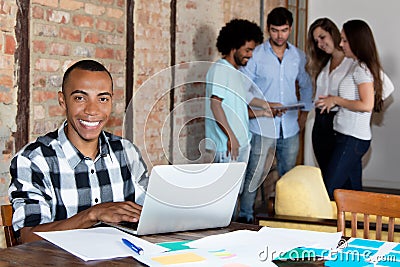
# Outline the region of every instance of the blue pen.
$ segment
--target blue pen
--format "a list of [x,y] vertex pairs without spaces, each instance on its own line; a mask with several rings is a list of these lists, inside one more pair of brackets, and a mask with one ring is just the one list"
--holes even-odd
[[122,238],[122,242],[132,250],[138,254],[140,255],[144,254],[144,250],[140,247],[137,246],[128,240],[124,238]]

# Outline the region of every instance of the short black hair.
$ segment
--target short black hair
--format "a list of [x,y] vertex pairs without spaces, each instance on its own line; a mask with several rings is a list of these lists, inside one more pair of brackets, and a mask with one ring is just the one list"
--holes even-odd
[[249,41],[254,41],[257,45],[263,41],[263,34],[259,26],[255,23],[247,20],[241,19],[234,19],[229,22],[220,30],[216,45],[219,52],[223,55],[229,54],[232,49],[238,49],[244,45]]
[[293,18],[292,14],[287,8],[281,7],[276,7],[268,14],[267,19],[267,25],[268,29],[269,29],[271,25],[280,26],[288,24],[291,27],[293,23]]
[[75,63],[68,68],[64,74],[63,79],[62,86],[62,90],[64,93],[64,89],[66,82],[67,82],[71,72],[75,69],[78,69],[92,71],[96,72],[97,71],[103,71],[107,73],[111,80],[112,90],[113,92],[113,81],[112,77],[110,73],[104,65],[94,60],[88,59],[84,59],[86,60],[81,60]]

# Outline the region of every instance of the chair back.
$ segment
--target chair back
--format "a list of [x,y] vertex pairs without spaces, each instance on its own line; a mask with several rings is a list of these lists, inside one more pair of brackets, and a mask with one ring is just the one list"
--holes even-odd
[[[370,239],[369,233],[370,227],[375,225],[375,230],[376,234],[375,239],[380,240],[382,239],[382,230],[384,225],[384,230],[387,230],[388,234],[388,241],[393,241],[394,237],[395,218],[400,218],[400,196],[396,195],[388,194],[359,191],[340,189],[336,189],[334,192],[334,197],[337,207],[337,227],[338,231],[341,231],[343,236],[346,236],[346,222],[345,213],[347,212],[351,214],[351,236],[356,237],[358,225],[363,229],[363,238]],[[363,219],[362,223],[357,221],[357,214],[363,214]],[[376,222],[370,225],[370,216],[376,216]],[[388,217],[388,223],[383,225],[382,221],[382,217]]]
[[18,243],[14,235],[14,232],[12,226],[12,218],[13,212],[11,203],[6,205],[1,205],[1,214],[2,224],[0,224],[0,226],[3,226],[4,228],[5,239],[7,247],[9,247],[17,245]]

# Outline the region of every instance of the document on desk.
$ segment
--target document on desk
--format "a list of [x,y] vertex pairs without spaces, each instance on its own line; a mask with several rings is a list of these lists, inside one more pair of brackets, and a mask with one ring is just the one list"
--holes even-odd
[[[96,227],[98,228],[45,232],[34,232],[38,235],[61,248],[80,258],[85,261],[94,260],[108,259],[120,257],[127,257],[131,256],[140,261],[146,264],[147,255],[157,254],[168,250],[167,248],[154,244],[142,239],[123,232],[117,229],[109,227]],[[122,242],[123,237],[144,250],[144,255],[137,254]]]

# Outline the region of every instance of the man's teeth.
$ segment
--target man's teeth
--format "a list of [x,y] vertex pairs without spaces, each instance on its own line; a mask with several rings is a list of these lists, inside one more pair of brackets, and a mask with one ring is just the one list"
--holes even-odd
[[90,122],[82,120],[80,120],[81,123],[86,126],[90,127],[94,127],[98,125],[99,125],[100,122],[98,121],[94,122]]

